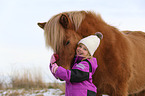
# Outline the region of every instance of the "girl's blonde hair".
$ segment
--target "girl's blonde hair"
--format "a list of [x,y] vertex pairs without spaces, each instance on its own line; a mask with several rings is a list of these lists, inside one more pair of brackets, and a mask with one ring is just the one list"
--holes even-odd
[[[94,57],[92,56],[91,55],[88,49],[87,48],[88,54],[89,52],[88,56],[87,56],[80,61],[82,61],[86,59],[90,59],[90,60]],[[81,44],[85,46],[83,43],[79,43],[77,46],[77,47]]]
[[93,56],[88,56],[84,58],[80,61],[86,60],[84,59],[88,59],[92,60]]

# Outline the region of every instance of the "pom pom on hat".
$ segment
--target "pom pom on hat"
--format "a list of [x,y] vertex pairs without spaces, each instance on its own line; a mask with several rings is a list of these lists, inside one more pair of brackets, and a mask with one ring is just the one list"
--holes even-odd
[[82,39],[78,42],[78,44],[82,43],[83,44],[86,46],[91,56],[93,56],[94,52],[96,51],[100,44],[100,40],[103,39],[103,34],[100,32],[96,32],[95,35],[91,35]]
[[95,35],[99,38],[101,39],[99,40],[103,39],[103,34],[100,32],[96,32]]

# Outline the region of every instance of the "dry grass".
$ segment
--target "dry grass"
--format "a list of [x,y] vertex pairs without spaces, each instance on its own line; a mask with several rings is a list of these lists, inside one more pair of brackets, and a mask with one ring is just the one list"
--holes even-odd
[[20,94],[20,93],[16,91],[17,92],[14,92],[6,95],[11,96],[18,96],[23,94]]
[[[45,90],[48,91],[47,89],[59,89],[63,92],[59,95],[64,95],[65,93],[65,83],[60,83],[56,82],[50,83],[46,83],[43,81],[41,71],[40,73],[37,69],[37,73],[35,70],[35,72],[29,71],[25,69],[26,70],[21,70],[21,72],[17,71],[12,72],[12,73],[11,77],[10,75],[11,81],[10,85],[5,84],[1,79],[0,82],[0,94],[4,94],[2,93],[6,91],[7,93],[4,95],[11,96],[16,96],[23,95],[27,93],[42,93],[37,96],[43,96],[43,92],[37,92],[35,91],[40,91],[44,90],[45,93]],[[17,91],[20,90],[22,91]],[[3,87],[4,86],[6,87]]]
[[56,82],[52,83],[47,84],[49,85],[48,88],[56,89],[60,89],[63,93],[64,95],[65,91],[65,83],[59,83]]
[[65,94],[65,83],[58,83],[57,85],[59,90],[60,89],[63,93],[61,94]]
[[46,88],[46,84],[44,83],[41,75],[40,72],[33,73],[27,70],[24,70],[23,74],[21,71],[21,73],[19,72],[14,72],[14,74],[13,74],[11,79],[12,83],[11,81],[12,87],[13,89],[18,88],[18,89],[21,88],[29,89],[34,88]]
[[20,73],[21,72],[13,72],[13,74],[11,79],[12,83],[11,81],[12,87],[14,89],[18,89],[22,88],[27,89],[33,89],[31,88],[36,89],[43,89],[47,88],[51,89],[49,88],[55,89],[59,89],[63,91],[64,93],[65,91],[65,84],[63,83],[56,83],[58,82],[51,83],[45,83],[42,78],[41,72],[37,71],[38,72],[34,71],[36,72],[31,72],[27,70],[24,70],[24,71]]
[[3,89],[3,82],[4,81],[0,80],[0,90]]

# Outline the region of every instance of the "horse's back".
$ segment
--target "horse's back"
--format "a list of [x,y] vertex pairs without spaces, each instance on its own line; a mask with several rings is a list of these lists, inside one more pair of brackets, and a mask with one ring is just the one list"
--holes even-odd
[[131,32],[131,31],[127,34],[125,35],[127,36],[130,43],[130,51],[132,51],[130,55],[132,55],[129,57],[131,57],[130,61],[131,65],[131,70],[132,72],[131,77],[129,83],[129,93],[132,93],[142,91],[144,88],[145,90],[145,70],[144,72],[145,68],[145,56],[144,58],[145,54],[145,33],[140,31]]

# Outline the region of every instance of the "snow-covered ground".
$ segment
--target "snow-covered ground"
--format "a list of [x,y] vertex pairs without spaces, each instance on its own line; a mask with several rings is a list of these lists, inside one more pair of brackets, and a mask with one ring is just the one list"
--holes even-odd
[[[13,90],[7,89],[9,90],[7,90],[3,91],[5,90],[0,90],[0,96],[65,96],[63,92],[59,89],[49,89],[35,90],[27,90],[27,91],[23,89]],[[108,95],[101,95],[104,96],[110,96]]]
[[35,90],[26,90],[22,89],[14,90],[9,89],[7,90],[0,90],[0,96],[65,96],[61,90],[59,89],[49,89]]

